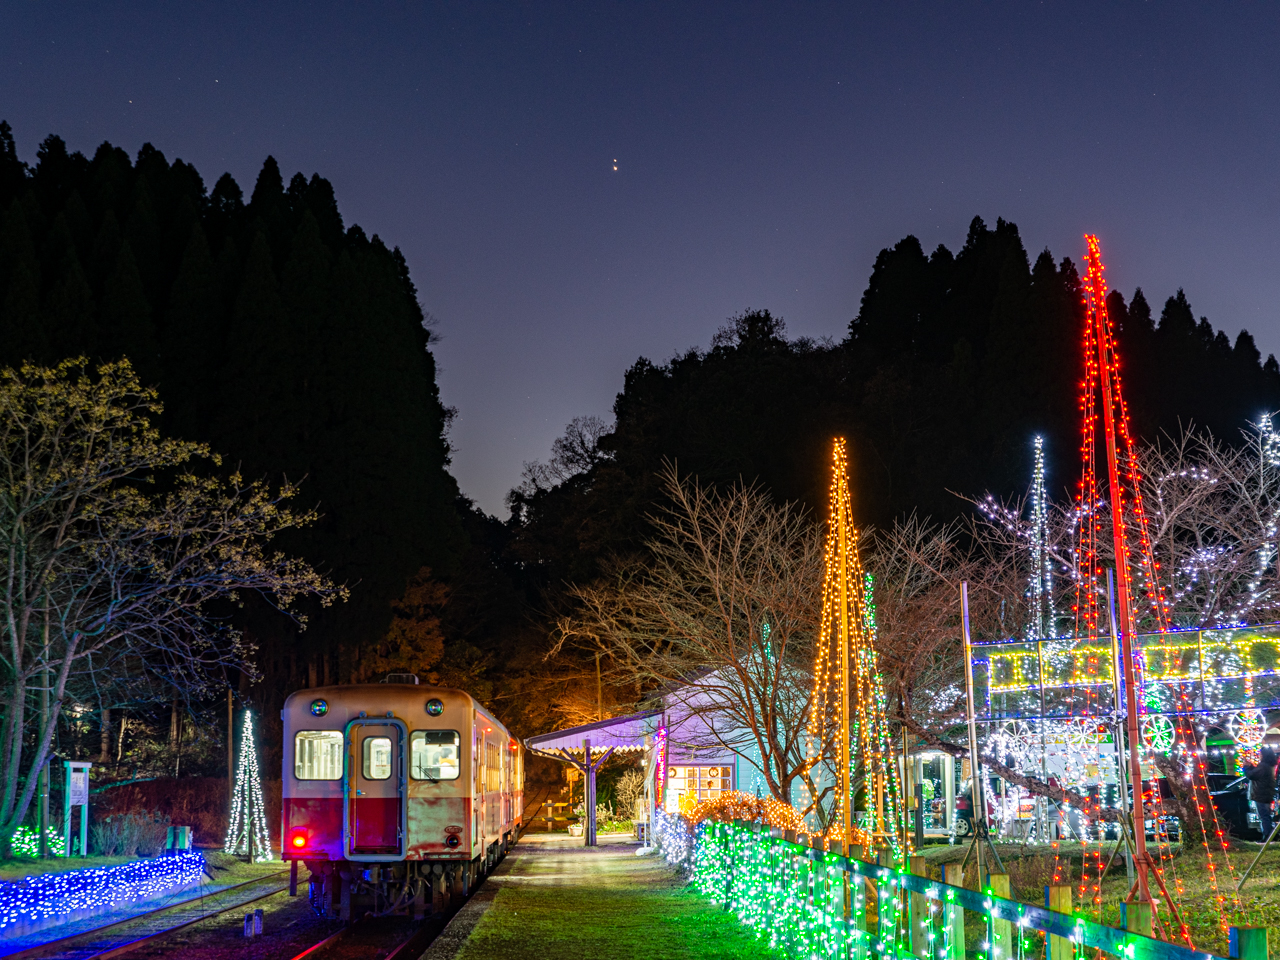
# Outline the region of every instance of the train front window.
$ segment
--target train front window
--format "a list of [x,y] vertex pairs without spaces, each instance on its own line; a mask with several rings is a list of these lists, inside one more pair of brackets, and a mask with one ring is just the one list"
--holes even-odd
[[431,781],[454,780],[460,776],[460,736],[458,731],[413,731],[410,739],[411,775],[414,779]]
[[363,741],[363,775],[366,780],[385,780],[390,777],[392,764],[391,755],[391,738],[382,736],[366,737]]
[[301,731],[295,735],[295,777],[300,780],[341,780],[343,769],[343,752],[344,736],[341,731]]

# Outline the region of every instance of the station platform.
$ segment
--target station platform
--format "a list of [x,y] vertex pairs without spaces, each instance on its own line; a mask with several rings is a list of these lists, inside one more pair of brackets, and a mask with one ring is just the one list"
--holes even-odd
[[639,845],[631,836],[601,835],[597,848],[584,847],[581,839],[558,834],[527,833],[424,954],[421,960],[592,960],[607,957],[613,960],[766,960],[777,956],[732,916],[687,888],[664,861],[655,855],[636,856]]

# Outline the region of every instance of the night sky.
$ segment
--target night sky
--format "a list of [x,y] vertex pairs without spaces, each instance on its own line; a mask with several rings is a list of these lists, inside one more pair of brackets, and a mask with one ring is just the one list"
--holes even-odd
[[265,155],[274,154],[286,175],[317,172],[333,181],[343,216],[404,250],[425,306],[438,320],[442,396],[460,411],[451,432],[455,476],[484,509],[506,515],[502,500],[526,460],[543,459],[568,420],[581,413],[607,416],[625,370],[641,354],[658,361],[708,340],[729,315],[758,306],[784,316],[791,334],[842,339],[879,249],[909,234],[958,249],[973,215],[1015,220],[1033,257],[1043,246],[1079,261],[1084,231],[1100,233],[1112,287],[1142,287],[1156,308],[1181,285],[1196,312],[1232,334],[1247,326],[1263,351],[1280,353],[1280,8],[1273,4],[710,4],[375,4],[0,4],[0,117],[11,122],[24,160],[51,131],[89,155],[104,138],[134,153],[146,141],[197,166],[209,187],[228,170],[249,194]]

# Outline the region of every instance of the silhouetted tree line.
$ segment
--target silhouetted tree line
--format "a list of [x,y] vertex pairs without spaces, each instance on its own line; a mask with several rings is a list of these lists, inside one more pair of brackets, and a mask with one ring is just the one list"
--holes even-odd
[[[800,500],[821,513],[825,508],[829,442],[838,433],[850,438],[857,521],[882,525],[913,510],[945,520],[966,510],[958,494],[1025,492],[1030,480],[1032,435],[1046,436],[1054,495],[1067,496],[1079,477],[1080,420],[1078,390],[1083,360],[1083,289],[1076,265],[1043,251],[1032,264],[1015,225],[998,219],[994,230],[975,217],[962,250],[954,254],[941,244],[928,256],[913,235],[880,252],[847,337],[837,344],[787,338],[783,322],[766,311],[744,312],[718,333],[708,351],[692,350],[659,365],[641,357],[630,369],[614,405],[615,423],[569,471],[534,468],[509,498],[513,510],[511,554],[547,586],[594,577],[603,555],[638,547],[660,490],[658,475],[665,459],[705,482],[759,481],[779,499]],[[1157,323],[1140,289],[1128,300],[1112,291],[1108,304],[1119,333],[1125,389],[1137,435],[1152,438],[1192,421],[1237,444],[1248,421],[1280,406],[1280,368],[1273,356],[1263,362],[1251,334],[1242,331],[1233,343],[1205,319],[1196,320],[1182,290],[1167,299]]]
[[279,544],[351,587],[351,601],[325,610],[311,609],[309,629],[299,634],[284,619],[252,606],[239,616],[260,647],[259,662],[276,688],[348,678],[363,646],[380,641],[391,622],[393,602],[423,567],[445,580],[461,575],[471,548],[462,521],[478,522],[448,472],[447,410],[440,401],[423,313],[401,252],[342,220],[329,181],[297,174],[285,185],[275,159],[267,158],[247,203],[236,180],[224,173],[209,191],[196,169],[144,145],[135,160],[106,142],[89,159],[50,135],[31,168],[18,160],[10,128],[0,123],[0,364],[49,363],[81,354],[100,361],[128,356],[144,383],[159,386],[166,434],[206,442],[247,476],[302,481],[301,504],[318,504],[322,520]]
[[[974,220],[962,250],[925,252],[913,236],[880,253],[848,336],[838,344],[789,338],[781,319],[759,310],[734,317],[709,346],[657,364],[642,358],[627,371],[611,426],[586,418],[573,424],[550,466],[534,467],[510,497],[511,519],[487,517],[460,494],[448,471],[447,410],[440,401],[423,311],[401,254],[342,220],[329,182],[296,174],[286,185],[275,161],[267,158],[249,199],[225,173],[209,191],[195,168],[145,145],[135,159],[106,143],[89,159],[49,136],[31,167],[19,161],[8,124],[0,124],[0,364],[128,356],[145,382],[160,388],[166,434],[208,442],[248,476],[305,478],[300,503],[319,505],[321,522],[280,544],[351,588],[351,602],[312,613],[305,633],[253,605],[236,615],[257,643],[268,684],[252,694],[262,707],[293,686],[349,679],[397,662],[472,690],[522,731],[545,727],[578,682],[594,697],[593,664],[540,660],[566,584],[593,579],[604,556],[638,548],[661,493],[659,474],[666,460],[709,484],[757,480],[776,498],[824,509],[830,437],[850,438],[858,521],[881,524],[913,509],[944,519],[965,509],[955,492],[1015,493],[1027,488],[1032,434],[1047,436],[1055,490],[1062,492],[1076,481],[1083,294],[1075,264],[1043,252],[1031,263],[1014,224]],[[1141,292],[1110,298],[1124,353],[1126,388],[1138,434],[1150,437],[1191,420],[1234,442],[1246,420],[1280,406],[1280,369],[1242,332],[1233,343],[1194,314],[1181,291],[1167,300],[1157,321]]]

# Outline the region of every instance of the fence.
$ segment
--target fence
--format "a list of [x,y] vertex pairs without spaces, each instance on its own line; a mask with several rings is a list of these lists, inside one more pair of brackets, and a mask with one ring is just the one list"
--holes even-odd
[[[958,865],[946,865],[949,883],[844,856],[798,842],[796,835],[763,824],[741,822],[705,824],[693,853],[693,882],[701,893],[719,902],[792,957],[848,958],[858,960],[965,960],[965,910],[981,915],[986,934],[978,954],[985,960],[1028,960],[1041,954],[1039,945],[1028,940],[1031,930],[1045,934],[1047,960],[1075,960],[1091,947],[1124,960],[1222,960],[1214,955],[1000,896],[991,889],[976,891],[963,888]],[[1231,957],[1240,960],[1267,960],[1266,931],[1259,928],[1231,928]],[[925,873],[921,857],[917,873]]]

